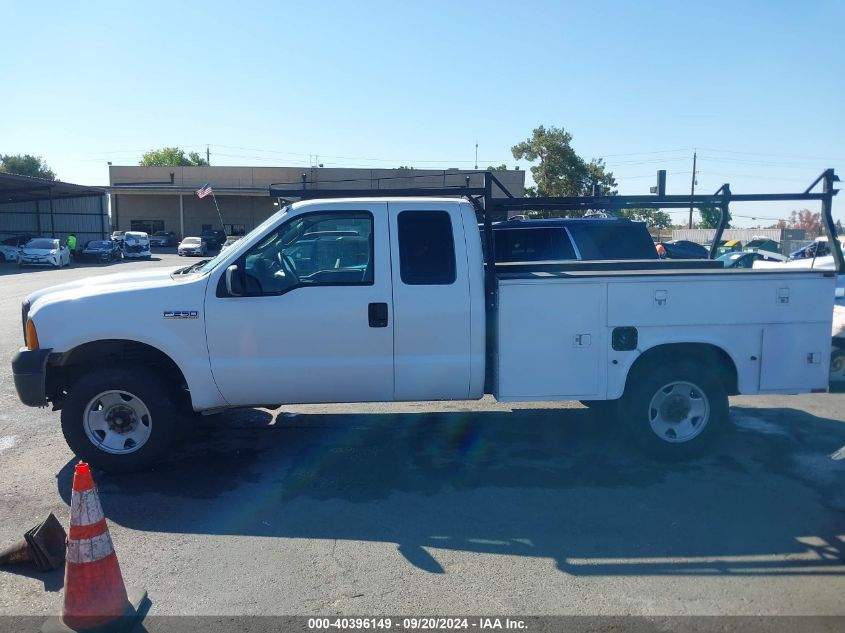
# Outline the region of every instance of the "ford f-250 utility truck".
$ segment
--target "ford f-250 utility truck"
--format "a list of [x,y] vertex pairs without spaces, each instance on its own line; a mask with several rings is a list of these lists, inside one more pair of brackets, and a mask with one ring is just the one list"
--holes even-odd
[[[487,244],[492,243],[492,213],[505,207],[566,209],[717,204],[725,211],[733,197],[726,186],[715,196],[619,196],[608,198],[492,198],[492,174],[486,174],[484,188],[438,189],[436,198],[375,191],[370,197],[319,198],[327,193],[303,189],[288,196],[299,197],[214,259],[178,269],[164,268],[85,279],[35,292],[24,301],[22,317],[26,345],[12,362],[18,396],[26,405],[60,408],[63,433],[76,455],[107,471],[146,467],[168,450],[187,412],[214,412],[225,408],[307,403],[478,399],[489,392],[501,401],[612,401],[622,430],[643,446],[661,454],[683,456],[710,443],[728,423],[728,395],[827,391],[835,271],[730,270],[708,261],[512,262],[496,266],[490,251],[483,252],[477,213],[482,213]],[[795,194],[801,200],[821,200],[830,227],[833,171],[827,171],[823,194]]]

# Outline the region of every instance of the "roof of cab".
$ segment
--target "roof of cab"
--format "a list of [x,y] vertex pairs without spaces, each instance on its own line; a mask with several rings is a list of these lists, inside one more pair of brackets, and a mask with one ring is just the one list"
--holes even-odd
[[466,199],[457,197],[421,197],[378,197],[344,198],[317,198],[298,201],[291,204],[291,208],[295,210],[310,206],[323,206],[327,204],[335,205],[342,204],[352,204],[399,203],[419,203],[443,205],[446,204],[470,204]]

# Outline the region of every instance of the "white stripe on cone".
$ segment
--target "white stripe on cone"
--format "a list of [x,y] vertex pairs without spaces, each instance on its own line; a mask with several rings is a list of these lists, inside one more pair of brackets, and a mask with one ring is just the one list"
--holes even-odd
[[113,545],[107,530],[102,534],[89,539],[73,540],[68,540],[66,558],[68,562],[75,563],[91,563],[102,559],[108,556],[114,552]]
[[71,526],[85,526],[94,524],[104,519],[104,515],[102,509],[99,499],[96,487],[89,490],[80,492],[76,491],[72,491],[71,504],[71,518],[70,522]]

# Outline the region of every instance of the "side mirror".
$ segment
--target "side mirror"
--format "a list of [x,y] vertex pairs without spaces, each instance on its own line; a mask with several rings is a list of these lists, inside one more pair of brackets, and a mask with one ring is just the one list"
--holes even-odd
[[241,282],[241,278],[237,264],[233,264],[226,269],[225,276],[226,289],[229,296],[243,296],[243,287]]

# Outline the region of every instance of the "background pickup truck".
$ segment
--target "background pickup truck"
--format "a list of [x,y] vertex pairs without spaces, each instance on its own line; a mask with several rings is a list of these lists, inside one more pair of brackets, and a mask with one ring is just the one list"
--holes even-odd
[[658,260],[561,262],[553,272],[505,266],[497,272],[485,266],[475,203],[459,198],[376,197],[301,201],[286,207],[213,260],[186,267],[98,277],[37,291],[24,302],[22,316],[26,345],[12,362],[16,388],[24,404],[60,408],[62,427],[69,445],[78,456],[107,471],[145,468],[170,447],[184,412],[301,403],[479,399],[487,392],[504,401],[610,401],[619,414],[620,430],[642,447],[660,455],[685,456],[710,444],[727,424],[729,394],[826,392],[835,278],[833,271],[689,269]]

